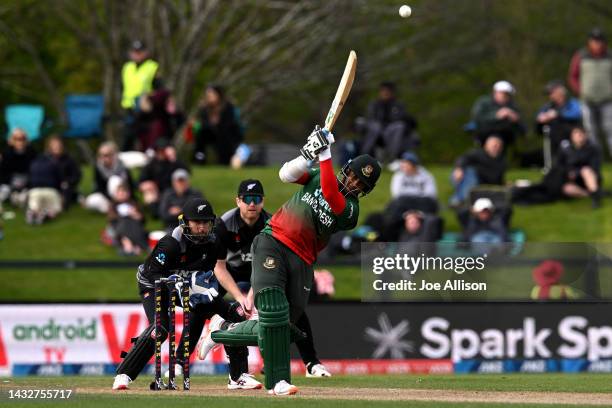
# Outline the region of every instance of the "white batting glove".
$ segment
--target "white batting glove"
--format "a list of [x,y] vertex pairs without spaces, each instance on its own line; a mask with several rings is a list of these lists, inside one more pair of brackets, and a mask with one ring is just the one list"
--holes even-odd
[[324,150],[328,147],[330,143],[326,134],[330,133],[322,129],[317,125],[312,133],[308,137],[306,143],[300,151],[301,154],[305,159],[310,161],[315,159],[319,154],[320,152]]

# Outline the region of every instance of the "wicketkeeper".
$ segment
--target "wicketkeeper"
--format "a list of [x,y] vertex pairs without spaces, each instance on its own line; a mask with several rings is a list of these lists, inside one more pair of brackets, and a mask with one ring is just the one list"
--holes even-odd
[[[290,323],[295,323],[304,312],[313,280],[313,265],[319,252],[326,246],[331,235],[340,230],[350,230],[356,226],[359,212],[359,198],[372,191],[381,173],[381,165],[369,155],[359,156],[343,166],[339,179],[335,176],[332,163],[330,145],[334,140],[332,134],[317,127],[309,136],[307,142],[300,151],[300,156],[282,166],[279,176],[282,181],[302,184],[302,188],[274,214],[265,228],[253,241],[252,250],[253,268],[251,282],[260,319],[233,324],[228,323],[220,316],[214,316],[211,320],[208,333],[202,345],[204,355],[218,344],[233,345],[258,345],[263,355],[265,371],[265,385],[270,394],[279,395],[295,394],[298,388],[291,384],[289,348],[292,332]],[[318,170],[309,166],[318,157],[320,165]]]
[[[200,337],[206,320],[216,314],[232,321],[244,320],[235,313],[235,308],[220,297],[218,283],[213,272],[217,259],[217,244],[214,229],[216,216],[210,203],[204,199],[193,198],[186,203],[179,218],[180,224],[173,232],[162,238],[137,272],[138,287],[149,326],[136,338],[130,352],[123,354],[123,360],[117,369],[117,373],[113,385],[114,390],[128,389],[131,382],[135,380],[155,352],[155,313],[154,284],[157,279],[175,276],[180,276],[185,284],[190,283],[190,296],[191,312],[189,322],[190,338],[195,339]],[[228,383],[229,389],[244,389],[261,388],[261,384],[248,374],[247,347],[226,347],[230,363],[230,377]],[[161,323],[165,331],[162,335],[162,342],[168,335],[168,300],[167,291],[162,291]],[[175,375],[180,375],[184,355],[183,351],[184,343],[182,337],[175,354],[178,365],[169,368],[175,370]],[[189,341],[189,355],[193,352],[196,346],[195,341]]]

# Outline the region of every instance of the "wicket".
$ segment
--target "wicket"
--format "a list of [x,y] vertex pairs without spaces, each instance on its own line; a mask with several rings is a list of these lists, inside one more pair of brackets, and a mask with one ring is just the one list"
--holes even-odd
[[[179,278],[177,281],[163,278],[155,281],[155,378],[152,389],[157,390],[167,389],[174,390],[178,389],[175,379],[174,367],[176,363],[176,337],[175,333],[176,319],[176,305],[179,294],[175,284],[181,282],[183,283],[180,295],[182,297],[183,309],[183,330],[182,334],[184,346],[183,362],[183,390],[190,390],[189,345],[189,315],[190,311],[189,302],[189,286],[187,282]],[[162,365],[161,356],[163,339],[162,334],[164,332],[161,321],[162,307],[162,293],[165,287],[168,294],[168,339],[169,361],[169,379],[167,387],[163,382],[162,377]]]

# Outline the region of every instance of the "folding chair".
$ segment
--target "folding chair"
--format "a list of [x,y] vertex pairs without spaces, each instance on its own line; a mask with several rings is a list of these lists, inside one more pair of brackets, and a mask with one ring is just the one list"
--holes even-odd
[[68,128],[64,133],[64,137],[78,139],[77,144],[89,162],[93,162],[94,156],[86,140],[90,138],[96,138],[102,136],[102,129],[104,110],[104,99],[102,95],[98,94],[76,94],[66,96],[65,101],[65,110]]
[[45,112],[43,106],[39,105],[20,104],[10,105],[5,108],[5,119],[8,128],[7,139],[15,128],[22,128],[26,133],[30,142],[34,141],[40,138],[42,134],[41,130],[44,120]]

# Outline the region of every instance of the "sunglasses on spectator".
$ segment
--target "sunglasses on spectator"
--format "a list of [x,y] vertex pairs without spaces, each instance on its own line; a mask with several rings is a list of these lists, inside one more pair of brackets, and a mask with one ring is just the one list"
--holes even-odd
[[13,140],[18,141],[25,141],[26,139],[26,137],[24,136],[15,136],[14,135]]
[[97,156],[102,157],[111,157],[114,155],[111,153],[101,153]]
[[261,204],[263,200],[263,196],[247,195],[241,198],[244,203],[248,205],[249,205],[252,203],[254,203],[256,205]]

